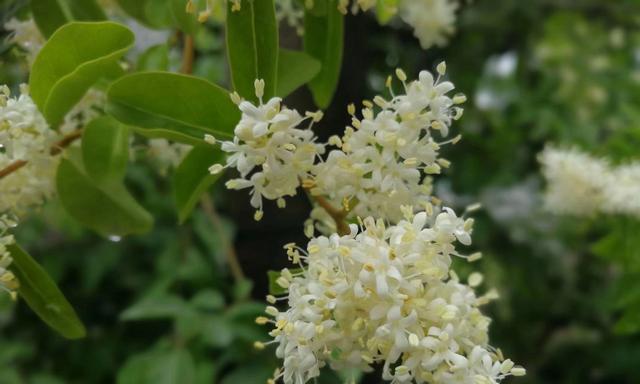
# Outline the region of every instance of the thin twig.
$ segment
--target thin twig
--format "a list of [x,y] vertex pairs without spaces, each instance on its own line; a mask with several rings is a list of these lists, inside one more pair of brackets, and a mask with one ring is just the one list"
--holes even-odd
[[200,201],[204,212],[211,223],[214,229],[218,234],[231,272],[234,278],[238,282],[244,280],[245,277],[235,249],[225,234],[225,229],[216,211],[213,201],[209,195],[204,194]]
[[336,225],[337,233],[344,236],[350,233],[350,229],[348,224],[345,219],[348,214],[348,211],[344,209],[338,209],[322,196],[312,194],[310,188],[305,187],[308,196],[312,199],[330,215],[334,221]]
[[193,67],[195,55],[194,42],[193,36],[184,33],[183,46],[182,62],[181,69],[181,73],[187,74],[191,74],[193,71]]
[[[53,156],[57,155],[61,153],[63,149],[67,147],[82,136],[82,130],[77,130],[65,136],[60,140],[52,145],[50,149],[50,154]],[[17,160],[4,168],[0,170],[0,179],[5,177],[20,169],[29,163],[27,160]]]

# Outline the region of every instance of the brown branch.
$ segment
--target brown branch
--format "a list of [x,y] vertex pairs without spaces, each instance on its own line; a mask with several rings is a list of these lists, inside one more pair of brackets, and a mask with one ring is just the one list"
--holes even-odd
[[330,215],[336,224],[337,233],[342,236],[346,235],[350,233],[350,229],[348,224],[346,221],[346,217],[349,213],[344,209],[338,209],[322,196],[311,194],[311,188],[305,187],[303,188],[307,191],[307,195],[311,198]]
[[19,160],[10,164],[6,167],[0,170],[0,179],[1,179],[18,170],[27,164],[28,162],[24,160]]
[[[63,149],[67,147],[82,136],[82,130],[80,129],[69,134],[65,136],[60,140],[52,145],[50,149],[50,154],[53,156],[60,154],[63,150]],[[25,166],[29,162],[26,160],[17,160],[6,167],[0,170],[0,179],[1,179],[20,169]]]
[[184,34],[183,49],[182,58],[181,73],[187,74],[191,74],[193,71],[193,67],[195,55],[194,42],[193,36],[188,34]]
[[54,156],[60,154],[63,150],[63,149],[67,147],[82,136],[83,130],[79,129],[65,136],[60,140],[53,145],[50,150],[50,154]]
[[205,194],[201,199],[201,203],[204,213],[208,218],[215,230],[219,235],[223,250],[232,275],[237,282],[244,280],[245,277],[235,249],[227,237],[224,232],[224,227],[216,211],[213,201],[209,195]]

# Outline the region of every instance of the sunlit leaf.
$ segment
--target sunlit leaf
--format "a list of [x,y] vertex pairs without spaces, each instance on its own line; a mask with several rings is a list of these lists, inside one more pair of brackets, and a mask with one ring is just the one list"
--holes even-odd
[[113,83],[108,91],[107,112],[123,123],[137,127],[137,132],[149,137],[161,137],[193,145],[202,145],[205,133],[223,137],[232,137],[233,130],[240,117],[240,113],[237,107],[231,100],[227,91],[205,80],[195,77],[165,72],[144,72],[125,76]]
[[119,24],[110,22],[75,22],[65,25],[56,31],[41,50],[34,62],[30,77],[30,94],[49,123],[55,127],[61,122],[66,114],[82,97],[89,88],[100,79],[104,77],[115,77],[122,71],[117,62],[133,44],[134,36],[129,29]]

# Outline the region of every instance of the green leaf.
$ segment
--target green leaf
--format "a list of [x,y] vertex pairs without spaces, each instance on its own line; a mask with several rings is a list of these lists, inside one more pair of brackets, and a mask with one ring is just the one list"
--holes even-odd
[[120,319],[124,321],[144,320],[155,319],[173,319],[178,317],[186,311],[188,311],[188,304],[180,297],[173,295],[159,295],[146,298],[128,308],[120,315]]
[[303,52],[281,49],[279,53],[278,68],[278,81],[276,94],[284,98],[298,88],[312,80],[321,70],[321,66],[320,62],[307,54]]
[[129,129],[112,118],[108,116],[104,116],[93,120],[87,126],[84,131],[82,141],[82,149],[83,161],[87,175],[97,183],[102,184],[122,181],[125,175],[128,160],[129,150]]
[[616,323],[614,327],[614,332],[621,334],[628,334],[626,335],[634,334],[640,332],[640,308],[638,307],[627,310],[624,314]]
[[380,24],[387,24],[397,13],[399,0],[378,0],[375,14],[376,12],[377,19]]
[[268,99],[274,96],[277,82],[278,62],[278,28],[273,0],[243,0],[241,9],[235,12],[231,10],[232,3],[228,1],[226,29],[227,52],[234,88],[242,97],[253,101],[257,100],[255,95],[254,84],[255,79],[263,79],[265,83],[264,97]]
[[319,16],[310,11],[305,11],[304,24],[305,31],[304,38],[304,51],[321,62],[322,67],[319,74],[308,84],[316,104],[321,108],[328,107],[336,90],[341,70],[343,50],[344,17],[337,9],[336,0],[327,0],[328,6],[326,14]]
[[61,122],[66,114],[82,97],[87,90],[101,78],[117,76],[122,70],[116,63],[134,43],[134,35],[127,27],[111,22],[75,22],[63,26],[54,33],[42,49],[34,62],[29,80],[31,96],[49,123],[55,127]]
[[225,302],[223,295],[219,292],[211,289],[206,289],[197,293],[190,301],[191,305],[198,309],[206,311],[216,311],[220,310],[224,308]]
[[180,29],[185,33],[190,35],[194,35],[197,31],[200,24],[197,19],[197,16],[194,14],[188,14],[186,11],[186,0],[171,0],[171,7],[172,15],[176,23]]
[[144,208],[139,205],[126,189],[122,183],[112,183],[98,186],[88,177],[80,159],[63,159],[58,169],[56,180],[58,195],[63,206],[71,216],[89,228],[105,236],[122,236],[130,234],[141,234],[149,231],[153,224],[153,218]]
[[231,100],[227,91],[205,80],[190,76],[164,72],[145,72],[125,76],[113,83],[108,91],[107,112],[123,123],[137,127],[137,132],[148,137],[159,137],[194,145],[202,145],[206,133],[229,138],[233,137],[233,131],[240,118],[240,113],[237,107]]
[[106,16],[95,0],[30,0],[30,4],[34,20],[42,34],[46,37],[50,36],[60,27],[68,22],[76,20],[79,21],[98,21],[105,20]]
[[143,23],[149,26],[146,14],[146,8],[147,0],[116,0],[121,9],[130,16]]
[[222,151],[213,147],[195,147],[189,152],[180,165],[176,169],[173,182],[174,197],[178,211],[179,222],[182,223],[188,218],[202,195],[214,183],[220,178],[222,172],[216,175],[211,175],[208,169],[211,165],[222,162],[224,156]]
[[20,283],[18,293],[35,313],[47,324],[63,336],[70,339],[84,338],[86,334],[85,328],[72,307],[54,282],[43,268],[27,253],[17,245],[13,244],[7,247],[13,260],[10,268]]
[[117,381],[118,384],[173,384],[192,383],[195,375],[195,365],[192,356],[188,350],[180,348],[166,350],[155,350],[134,356],[128,360],[123,368],[118,372]]
[[159,44],[149,48],[143,53],[139,56],[137,64],[137,71],[165,71],[169,69],[169,47],[165,44]]

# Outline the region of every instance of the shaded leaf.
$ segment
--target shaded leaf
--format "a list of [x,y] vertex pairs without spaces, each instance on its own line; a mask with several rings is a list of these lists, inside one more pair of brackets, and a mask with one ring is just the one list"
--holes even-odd
[[144,233],[150,230],[153,224],[153,218],[144,208],[139,205],[126,189],[122,183],[112,183],[98,186],[89,178],[80,160],[63,159],[59,166],[56,178],[57,191],[62,204],[70,215],[89,228],[105,236],[123,236],[123,235]]
[[310,81],[320,72],[321,66],[320,62],[307,54],[303,52],[281,49],[279,53],[278,68],[278,82],[276,92],[278,96],[285,97],[297,89]]
[[222,173],[215,175],[210,174],[208,168],[212,165],[223,161],[224,154],[219,148],[209,147],[194,147],[187,155],[181,163],[176,169],[173,181],[173,186],[174,196],[178,211],[179,222],[183,223],[190,215],[203,193],[205,193],[210,186],[218,180]]
[[156,319],[173,319],[178,317],[183,313],[188,310],[188,304],[180,297],[173,295],[168,295],[164,295],[152,296],[141,300],[140,302],[136,303],[121,313],[120,320],[126,321]]
[[305,11],[304,24],[305,31],[304,38],[304,50],[311,56],[320,61],[322,67],[319,73],[309,84],[315,103],[321,108],[328,107],[336,90],[340,74],[343,53],[344,17],[337,9],[337,0],[327,0],[327,11],[322,15],[317,15],[312,11]]
[[98,21],[105,20],[106,16],[95,0],[30,0],[31,9],[34,20],[42,34],[46,37],[50,36],[60,27],[68,22],[76,20],[79,21]]
[[85,328],[72,307],[54,282],[43,268],[27,253],[17,245],[13,244],[7,247],[13,260],[10,268],[20,283],[18,293],[35,313],[47,324],[63,336],[70,339],[84,338],[86,334]]
[[129,153],[129,129],[112,118],[108,116],[104,116],[93,120],[87,126],[84,131],[82,139],[82,146],[83,162],[88,175],[96,182],[100,184],[114,181],[121,181],[125,175]]

